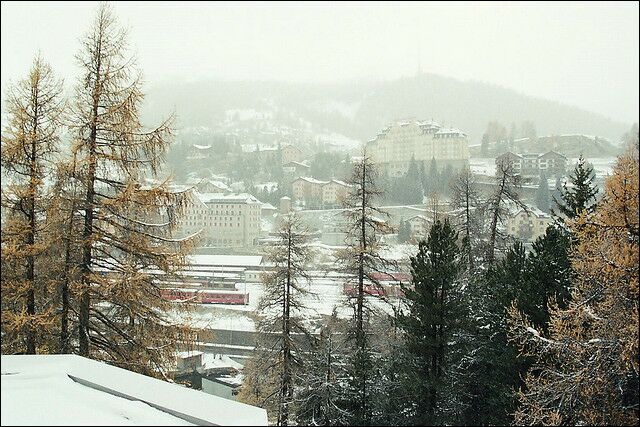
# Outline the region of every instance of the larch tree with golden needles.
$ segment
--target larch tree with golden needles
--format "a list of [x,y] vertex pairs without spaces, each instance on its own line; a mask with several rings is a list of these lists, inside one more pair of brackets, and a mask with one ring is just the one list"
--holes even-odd
[[51,269],[47,272],[51,282],[56,288],[58,303],[57,309],[58,317],[58,326],[55,331],[52,341],[57,341],[57,353],[65,354],[74,352],[75,344],[73,330],[77,330],[78,322],[76,298],[75,290],[78,289],[81,278],[79,266],[82,260],[82,246],[81,242],[84,218],[80,210],[82,198],[84,193],[82,183],[72,176],[75,169],[75,156],[70,159],[63,158],[57,164],[51,192],[51,206],[47,213],[47,224],[53,234],[57,237],[56,244],[49,247],[47,254],[50,260]]
[[162,163],[172,135],[171,118],[149,131],[140,122],[140,107],[143,100],[141,89],[141,75],[135,70],[133,57],[128,56],[126,31],[119,25],[110,6],[102,4],[77,56],[82,73],[76,88],[72,109],[71,129],[74,134],[72,153],[76,161],[72,177],[82,184],[82,197],[78,207],[83,216],[79,286],[72,291],[77,297],[78,325],[78,351],[81,355],[109,361],[123,367],[145,373],[162,376],[172,359],[183,329],[171,321],[167,314],[171,304],[161,298],[158,279],[176,274],[184,265],[190,239],[173,238],[177,218],[187,200],[187,193],[172,191],[168,180],[157,180],[157,170]]
[[277,233],[277,242],[267,251],[267,258],[273,265],[273,270],[263,275],[264,292],[257,308],[261,316],[258,328],[263,336],[271,338],[268,343],[259,343],[253,368],[247,371],[251,373],[252,378],[248,390],[255,390],[262,378],[268,378],[269,372],[274,373],[279,382],[272,384],[273,390],[263,397],[267,400],[271,399],[274,403],[258,402],[261,406],[273,407],[276,417],[276,425],[285,426],[289,425],[294,414],[294,389],[297,384],[306,349],[300,349],[300,340],[294,340],[295,335],[309,338],[309,333],[300,315],[304,307],[302,297],[309,293],[305,286],[310,280],[307,270],[313,255],[309,242],[309,229],[294,212],[282,217]]
[[47,259],[44,255],[52,242],[52,237],[45,225],[46,212],[50,205],[46,184],[52,169],[50,163],[57,149],[64,105],[61,80],[56,78],[51,67],[38,55],[34,61],[28,77],[8,89],[6,104],[7,120],[2,136],[1,162],[3,170],[2,211],[2,267],[1,272],[2,294],[2,353],[21,353],[34,354],[38,351],[39,339],[54,324],[50,285],[43,272],[47,271]]
[[522,352],[535,357],[537,361],[526,378],[526,388],[520,392],[520,407],[514,420],[520,425],[558,424],[567,425],[638,425],[639,419],[638,285],[639,251],[639,224],[638,149],[637,144],[619,158],[612,175],[606,182],[604,197],[592,214],[584,211],[569,223],[579,242],[573,253],[572,265],[577,275],[571,302],[563,310],[550,301],[550,320],[547,336],[536,330],[514,307],[511,311],[512,336],[522,347]]

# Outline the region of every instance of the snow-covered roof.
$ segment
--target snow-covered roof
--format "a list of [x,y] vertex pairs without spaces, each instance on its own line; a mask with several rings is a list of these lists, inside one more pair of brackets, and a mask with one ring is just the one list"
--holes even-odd
[[195,265],[213,265],[236,266],[251,266],[256,267],[261,265],[263,256],[245,255],[188,255],[189,262]]
[[242,145],[241,147],[243,152],[246,153],[252,153],[260,151],[260,152],[271,151],[277,151],[279,147],[275,146],[268,146],[260,145],[251,144],[247,145]]
[[433,120],[423,121],[418,121],[420,120],[416,121],[417,124],[422,127],[433,128],[440,128],[441,126],[440,124]]
[[206,204],[213,203],[238,203],[257,204],[261,203],[256,197],[250,194],[246,193],[234,194],[212,193],[204,193],[196,192],[194,193],[201,202]]
[[201,178],[191,177],[186,180],[187,185],[201,185],[210,184],[222,190],[227,191],[231,191],[230,187],[222,181],[218,180],[214,180],[205,178]]
[[466,136],[466,134],[460,130],[455,128],[440,128],[435,134],[436,136],[447,135],[451,135],[462,136],[460,137]]
[[278,210],[272,204],[268,203],[263,203],[261,207],[262,210]]
[[265,190],[271,192],[276,191],[278,188],[278,182],[272,181],[266,181],[268,182],[257,183],[253,185],[253,188],[257,190]]
[[237,375],[233,376],[229,375],[223,375],[221,376],[212,377],[208,377],[205,379],[212,381],[221,383],[230,387],[235,388],[241,386],[243,382],[243,375]]
[[192,357],[201,356],[204,354],[202,351],[195,351],[191,350],[193,351],[182,351],[176,352],[176,357],[184,359],[184,358],[188,358]]
[[210,145],[203,145],[193,144],[193,146],[195,149],[202,150],[207,150],[212,148],[212,146]]
[[351,187],[351,185],[345,182],[340,180],[333,179],[329,182],[334,183],[335,183],[342,186],[347,187]]
[[549,150],[551,151],[548,151],[539,155],[539,157],[541,157],[549,154],[553,154],[563,158],[566,160],[567,160],[567,157],[561,153],[558,152],[554,150]]
[[318,180],[314,178],[310,177],[300,177],[295,180],[294,181],[302,180],[310,183],[313,184],[323,185],[329,183],[329,181],[324,181]]
[[516,205],[512,203],[507,203],[506,206],[508,212],[511,217],[515,217],[521,214],[524,214],[528,216],[534,216],[541,219],[548,218],[546,219],[551,219],[551,215],[542,211],[539,208],[527,205],[526,211],[522,206]]
[[304,163],[295,161],[291,161],[282,165],[283,167],[294,166],[300,166],[308,169],[310,166]]
[[1,407],[0,416],[2,425],[219,425],[267,425],[267,415],[264,409],[209,394],[139,374],[93,360],[74,355],[2,355],[1,360]]
[[507,151],[499,156],[495,159],[499,159],[505,156],[513,156],[522,159],[526,158],[527,159],[537,159],[541,157],[546,155],[553,154],[563,158],[568,159],[564,155],[554,150],[550,150],[543,153],[514,153],[510,151]]
[[226,355],[218,354],[206,353],[203,358],[203,367],[205,370],[209,369],[220,368],[232,368],[237,370],[241,370],[245,367],[242,364],[237,362]]

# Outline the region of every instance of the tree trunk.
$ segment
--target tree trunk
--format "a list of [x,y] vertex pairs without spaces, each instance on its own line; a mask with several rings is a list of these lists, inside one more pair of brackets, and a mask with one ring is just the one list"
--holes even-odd
[[473,270],[473,258],[471,248],[470,231],[471,225],[470,202],[470,193],[471,189],[470,187],[469,176],[467,175],[465,184],[465,204],[466,226],[466,235],[468,262],[468,267],[469,271]]
[[30,180],[29,186],[28,205],[29,232],[26,237],[26,243],[30,250],[27,260],[27,264],[26,279],[29,287],[26,295],[27,314],[29,319],[26,336],[27,354],[36,354],[36,346],[35,327],[33,321],[36,313],[35,306],[35,259],[34,250],[36,227],[36,214],[35,210],[37,187],[37,142],[36,144],[39,109],[38,106],[38,91],[36,86],[32,91],[32,98],[34,103],[33,124],[31,137]]
[[284,426],[288,426],[289,411],[289,407],[292,395],[291,374],[291,366],[290,323],[289,325],[290,313],[291,271],[291,229],[289,229],[289,237],[287,243],[287,274],[284,293],[283,312],[283,373],[281,391],[281,405],[279,425]]
[[80,297],[79,336],[79,354],[85,357],[89,355],[89,321],[90,291],[91,283],[90,279],[92,258],[92,243],[95,189],[96,165],[96,153],[99,97],[101,72],[101,41],[102,34],[100,34],[97,44],[96,53],[96,69],[95,73],[96,81],[93,90],[93,99],[91,123],[91,129],[89,143],[89,165],[87,181],[87,188],[84,211],[85,213],[83,235],[83,251],[81,268],[82,272],[82,289]]
[[499,216],[500,204],[501,206],[505,186],[506,184],[506,175],[504,172],[500,180],[499,189],[494,200],[492,208],[492,219],[490,231],[490,237],[488,259],[488,264],[492,265],[495,259],[495,250],[497,235],[497,227]]

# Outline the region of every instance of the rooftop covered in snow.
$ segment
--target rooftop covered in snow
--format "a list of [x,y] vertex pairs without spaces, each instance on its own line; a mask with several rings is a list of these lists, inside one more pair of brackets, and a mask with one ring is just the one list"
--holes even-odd
[[149,377],[96,361],[73,355],[2,355],[1,360],[1,407],[0,416],[2,425],[267,425],[266,410]]
[[227,266],[250,267],[256,267],[262,265],[263,257],[259,255],[211,255],[197,254],[188,256],[189,261],[194,265],[199,266],[211,265],[216,266]]

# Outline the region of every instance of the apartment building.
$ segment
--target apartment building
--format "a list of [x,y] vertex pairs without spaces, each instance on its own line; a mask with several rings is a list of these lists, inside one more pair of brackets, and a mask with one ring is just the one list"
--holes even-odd
[[190,202],[185,209],[185,215],[181,218],[180,229],[185,233],[191,234],[200,231],[200,242],[201,246],[248,247],[255,246],[261,230],[261,209],[262,203],[252,195],[246,193],[238,194],[208,193],[200,193],[194,190],[191,204]]
[[506,233],[526,242],[532,242],[545,234],[547,228],[552,222],[552,216],[535,208],[529,208],[528,210],[520,209],[513,212],[508,216],[506,224]]
[[563,155],[554,151],[550,151],[542,154],[519,154],[507,152],[497,157],[495,161],[497,165],[502,162],[511,162],[513,169],[524,178],[530,178],[537,179],[544,172],[548,178],[554,176],[564,176],[566,173],[567,158]]
[[468,140],[467,135],[458,129],[441,127],[438,123],[431,121],[406,120],[394,123],[385,128],[366,144],[367,152],[376,163],[380,165],[391,176],[400,176],[407,172],[412,158],[427,167],[432,158],[436,160],[441,167],[447,164],[458,167],[468,163],[469,155]]
[[324,207],[329,207],[336,206],[340,205],[342,201],[351,187],[350,185],[342,181],[338,180],[332,179],[322,186],[322,202]]
[[301,202],[307,207],[333,207],[338,206],[349,190],[350,185],[342,181],[334,179],[327,181],[318,180],[310,177],[299,177],[292,182],[292,187],[294,198],[297,202]]

